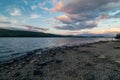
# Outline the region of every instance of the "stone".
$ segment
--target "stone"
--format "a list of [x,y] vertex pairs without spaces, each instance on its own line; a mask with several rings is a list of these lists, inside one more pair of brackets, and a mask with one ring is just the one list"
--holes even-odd
[[40,66],[45,66],[50,63],[54,61],[53,58],[52,60],[45,61],[45,62],[38,63],[35,65]]
[[105,55],[101,55],[97,57],[100,59],[105,59],[107,57]]
[[34,70],[33,75],[38,75],[43,76],[44,74],[43,70],[39,69],[35,69],[37,70]]
[[56,58],[55,63],[61,63],[63,61],[58,59],[57,59]]
[[92,62],[88,62],[84,65],[87,66],[94,66],[96,64]]
[[14,77],[16,77],[20,75],[20,73],[19,72],[15,72],[11,75]]
[[35,53],[32,51],[30,52],[29,53],[28,51],[27,56],[30,56]]
[[31,60],[30,63],[34,63],[36,61],[36,57],[35,59]]
[[115,61],[116,65],[120,66],[120,61]]
[[120,47],[112,47],[115,49],[120,49]]

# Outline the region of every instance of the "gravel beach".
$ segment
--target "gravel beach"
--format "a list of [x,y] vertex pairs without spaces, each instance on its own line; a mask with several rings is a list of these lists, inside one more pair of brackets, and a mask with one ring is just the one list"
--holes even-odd
[[76,46],[65,46],[59,47],[43,50],[37,50],[29,52],[24,56],[23,57],[8,61],[2,64],[0,64],[0,80],[120,80],[120,41],[99,41],[101,42],[90,43],[82,45]]

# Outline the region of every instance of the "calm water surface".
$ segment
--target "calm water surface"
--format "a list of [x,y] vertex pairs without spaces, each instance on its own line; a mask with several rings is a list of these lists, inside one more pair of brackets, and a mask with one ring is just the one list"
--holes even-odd
[[[34,50],[34,49],[47,48],[47,47],[49,48],[61,46],[66,45],[66,46],[75,45],[86,43],[96,42],[99,41],[110,40],[110,38],[0,38],[0,61],[3,61],[7,60],[20,56],[24,54],[24,52]],[[14,55],[15,54],[17,55]]]

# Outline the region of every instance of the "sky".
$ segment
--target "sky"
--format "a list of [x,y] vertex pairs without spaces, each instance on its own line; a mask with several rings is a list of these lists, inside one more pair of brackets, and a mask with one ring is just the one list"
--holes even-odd
[[107,34],[112,36],[118,33],[120,33],[120,0],[0,0],[0,28],[15,29],[25,30],[34,31],[38,31],[48,33],[58,34],[67,35],[82,35],[92,34],[96,35],[100,34],[105,35]]

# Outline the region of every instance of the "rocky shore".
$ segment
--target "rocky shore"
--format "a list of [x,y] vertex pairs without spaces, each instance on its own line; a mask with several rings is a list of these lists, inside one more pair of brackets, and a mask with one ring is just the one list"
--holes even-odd
[[84,44],[85,45],[73,46],[65,46],[48,49],[42,50],[40,49],[28,52],[27,53],[27,54],[21,57],[17,58],[13,60],[8,61],[4,63],[0,64],[0,80],[120,80],[120,41],[100,41],[100,42]]

